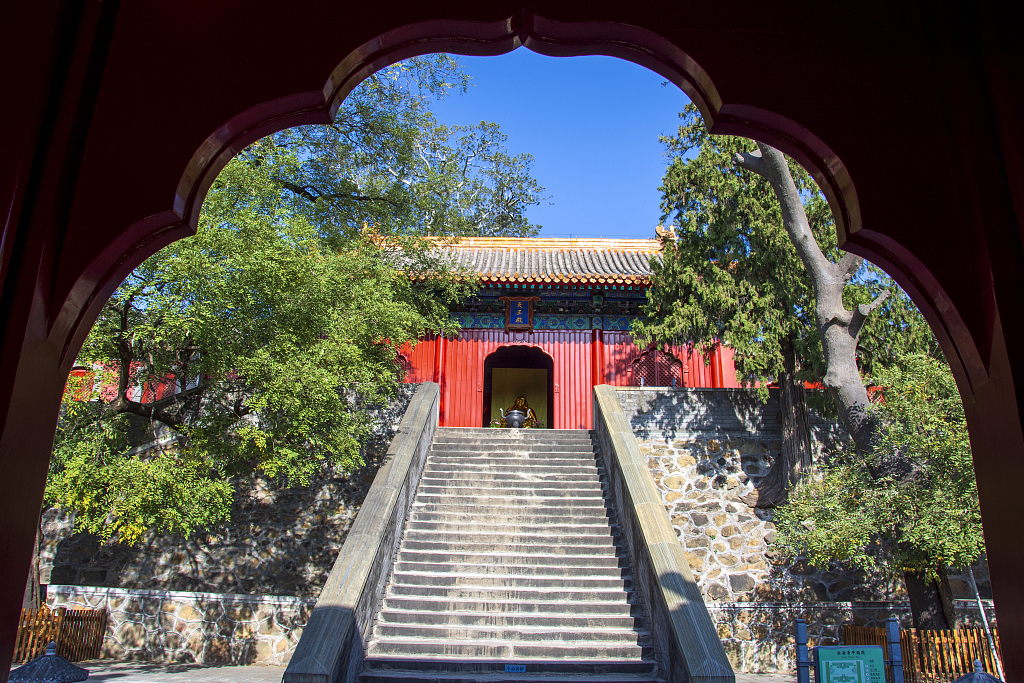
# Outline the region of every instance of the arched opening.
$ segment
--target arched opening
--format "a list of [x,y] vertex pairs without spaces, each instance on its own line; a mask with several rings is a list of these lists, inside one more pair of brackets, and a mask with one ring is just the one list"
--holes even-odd
[[499,408],[507,410],[521,396],[525,397],[529,406],[534,410],[540,427],[551,428],[554,411],[554,365],[552,357],[537,347],[523,346],[503,346],[487,356],[484,363],[483,404],[482,426],[489,426],[501,415]]
[[[58,139],[27,191],[38,208],[51,205],[72,215],[71,199],[77,191],[75,214],[69,222],[53,221],[54,240],[44,240],[50,214],[12,203],[10,262],[29,266],[6,272],[10,284],[4,342],[2,463],[12,485],[3,509],[10,526],[11,567],[23,567],[34,533],[28,511],[39,507],[42,471],[36,461],[45,456],[60,388],[98,308],[123,276],[157,248],[190,232],[205,189],[217,173],[212,168],[259,135],[301,122],[327,122],[328,100],[340,96],[365,73],[404,56],[439,50],[495,54],[525,42],[554,54],[610,53],[650,66],[678,84],[683,73],[690,88],[700,91],[707,122],[717,132],[732,132],[765,139],[825,174],[841,171],[842,177],[828,186],[847,190],[855,200],[836,214],[852,250],[871,258],[898,279],[929,318],[953,367],[968,408],[979,466],[980,493],[992,521],[990,545],[1001,556],[997,593],[1008,611],[1023,600],[1011,577],[1017,551],[1012,520],[1022,447],[1019,413],[1020,336],[1014,334],[1013,307],[1019,300],[1019,242],[1007,195],[1007,171],[991,158],[1000,148],[991,117],[971,114],[992,104],[975,90],[993,86],[942,43],[908,43],[905,49],[931,56],[932,73],[891,70],[840,49],[850,72],[824,53],[809,61],[834,72],[828,82],[829,93],[839,93],[854,75],[877,95],[863,99],[880,112],[874,116],[854,107],[833,106],[827,115],[813,116],[828,100],[811,76],[791,86],[750,69],[755,86],[738,76],[748,62],[747,47],[700,35],[715,18],[710,9],[691,17],[668,11],[554,9],[567,23],[544,21],[523,12],[493,24],[501,10],[426,10],[413,14],[396,13],[390,24],[356,22],[324,12],[316,20],[349,55],[324,90],[283,97],[312,87],[285,67],[267,70],[266,86],[242,97],[263,67],[253,54],[239,51],[219,22],[206,22],[223,35],[211,37],[196,69],[185,49],[173,61],[178,73],[213,74],[250,67],[224,91],[203,78],[191,79],[213,106],[184,117],[182,107],[193,107],[192,90],[174,92],[176,103],[147,99],[144,80],[166,85],[176,73],[153,67],[122,40],[110,61],[137,59],[152,76],[133,80],[111,66],[92,131],[87,116],[70,146]],[[231,113],[245,111],[211,136],[181,181],[173,208],[166,206],[167,177],[151,177],[124,203],[90,196],[98,176],[95,162],[49,188],[47,178],[69,158],[73,168],[88,131],[90,154],[105,171],[116,167],[99,149],[138,161],[144,148],[175,174],[183,167],[173,149],[199,150],[194,130],[211,131]],[[916,94],[940,77],[965,89],[959,111],[942,120],[947,127],[938,146],[920,111],[927,99]],[[149,32],[207,40],[198,22],[190,27],[173,14],[147,24],[144,10],[134,9],[118,21],[144,41]],[[840,156],[808,143],[808,130],[769,111],[771,107],[812,126],[856,169],[871,227],[858,232],[860,209]],[[140,110],[140,100],[155,104],[146,108],[158,131],[164,116],[188,132],[156,137],[141,124],[129,128],[110,122],[111,111]],[[900,229],[901,213],[885,214],[894,204],[885,167],[897,168],[899,158],[918,161],[898,197],[918,213]],[[794,33],[824,36],[856,18],[825,13]],[[999,178],[983,187],[967,183],[952,201],[941,198],[958,177],[969,176],[982,167]],[[114,9],[97,28],[83,27],[84,43],[95,37],[98,55],[112,43]],[[959,172],[925,152],[970,149],[971,161]],[[695,58],[723,83],[724,104],[708,76],[682,49],[692,42]],[[88,75],[96,84],[81,97],[99,93],[103,60]],[[240,37],[259,14],[238,15]],[[890,154],[878,153],[897,135],[907,139]],[[784,62],[783,48],[776,48],[760,63]],[[258,40],[251,43],[271,61],[280,56]],[[103,131],[115,131],[126,145],[106,144]],[[892,30],[919,35],[901,16]],[[4,597],[5,619],[14,613],[12,592]],[[58,116],[81,116],[80,108],[66,105]],[[285,25],[307,45],[318,39]],[[877,107],[903,89],[907,93],[891,106]],[[67,253],[49,247],[66,237]],[[1020,633],[1020,626],[1007,624],[1007,638]],[[111,204],[110,213],[96,210],[95,201]],[[138,84],[138,90],[121,87],[126,80]],[[953,201],[963,202],[958,211],[946,208]],[[454,22],[452,15],[479,21]],[[286,50],[296,43],[280,40]]]

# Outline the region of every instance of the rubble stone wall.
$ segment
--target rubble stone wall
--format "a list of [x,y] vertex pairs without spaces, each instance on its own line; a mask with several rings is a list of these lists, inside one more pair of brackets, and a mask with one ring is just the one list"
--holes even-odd
[[[775,533],[771,512],[750,507],[743,500],[764,476],[781,450],[781,419],[776,392],[763,404],[752,391],[739,389],[642,388],[618,387],[618,394],[680,541],[736,670],[748,672],[792,671],[794,619],[806,618],[812,644],[839,644],[842,623],[881,627],[889,616],[899,617],[905,628],[913,625],[901,578],[834,566],[822,571],[801,560],[791,564],[778,561],[768,546]],[[962,625],[981,625],[966,574],[953,569],[949,577]],[[845,434],[836,424],[812,416],[813,447],[817,455],[839,446]],[[992,598],[986,565],[974,568],[982,597]],[[994,613],[989,606],[988,618],[995,624]]]
[[263,596],[80,586],[49,586],[46,603],[51,607],[102,609],[107,612],[107,624],[100,657],[106,659],[227,664],[285,665],[289,660],[315,601],[311,598],[288,596]]

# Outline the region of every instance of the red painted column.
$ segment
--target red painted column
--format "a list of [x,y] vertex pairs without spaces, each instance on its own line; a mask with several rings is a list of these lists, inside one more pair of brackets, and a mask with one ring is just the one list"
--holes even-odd
[[604,342],[604,335],[603,330],[596,329],[592,331],[592,342],[591,346],[592,358],[592,383],[594,386],[605,383],[605,365]]
[[721,369],[721,358],[720,353],[721,349],[721,345],[716,345],[712,350],[711,356],[710,379],[710,384],[712,388],[720,388],[723,386]]
[[445,350],[447,339],[440,335],[436,340],[435,344],[434,365],[434,382],[439,385],[439,426],[447,426],[446,419],[446,390],[444,374]]

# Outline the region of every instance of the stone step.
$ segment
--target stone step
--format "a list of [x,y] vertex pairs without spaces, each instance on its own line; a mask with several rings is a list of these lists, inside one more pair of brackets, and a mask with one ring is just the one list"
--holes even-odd
[[430,550],[450,553],[461,552],[471,554],[498,554],[518,556],[544,556],[567,557],[592,556],[617,557],[620,553],[618,546],[612,544],[604,545],[575,545],[564,548],[548,544],[503,544],[416,540],[403,543],[402,551]]
[[507,658],[512,660],[523,658],[547,658],[570,659],[616,658],[641,660],[648,648],[635,644],[610,644],[588,641],[551,641],[543,643],[512,641],[498,643],[485,640],[446,640],[438,641],[384,637],[373,638],[367,649],[367,655],[408,655],[475,658]]
[[430,461],[425,465],[423,474],[433,477],[444,476],[439,473],[448,473],[449,478],[452,474],[473,473],[527,475],[583,475],[604,474],[604,468],[591,465],[534,465],[520,462],[512,464],[488,464],[470,468],[456,462]]
[[414,507],[426,507],[432,505],[447,506],[454,510],[458,510],[467,506],[475,506],[482,509],[508,507],[554,509],[569,511],[581,508],[597,510],[605,509],[605,502],[603,497],[599,495],[587,496],[579,495],[575,497],[531,496],[478,496],[447,494],[424,494],[416,497]]
[[466,522],[467,523],[433,522],[410,519],[406,526],[407,531],[439,531],[455,533],[536,534],[571,535],[580,534],[591,536],[611,536],[617,533],[617,528],[610,527],[607,523],[579,524],[534,524]]
[[515,468],[514,472],[530,472],[539,471],[543,468],[569,468],[568,473],[578,472],[595,473],[599,471],[596,459],[570,458],[553,458],[532,459],[524,457],[514,457],[492,458],[482,456],[478,458],[465,459],[450,455],[431,455],[426,464],[441,469],[456,469],[466,472],[492,471],[497,467],[510,467]]
[[592,432],[585,430],[542,429],[472,428],[438,428],[435,433],[435,439],[449,439],[453,438],[490,440],[497,439],[529,439],[542,440],[565,439],[592,439]]
[[570,444],[554,445],[548,444],[524,445],[497,443],[486,446],[453,443],[447,444],[440,444],[433,442],[431,449],[431,454],[452,454],[468,458],[481,457],[497,454],[506,454],[510,456],[555,457],[571,455],[591,459],[595,459],[598,455],[591,444]]
[[521,576],[510,573],[506,575],[482,575],[468,572],[450,573],[433,573],[409,571],[395,571],[392,576],[392,586],[402,585],[411,586],[427,586],[440,588],[483,589],[505,588],[512,589],[528,588],[549,589],[563,589],[568,591],[589,590],[625,591],[633,582],[621,578],[599,577],[531,576]]
[[575,614],[515,613],[440,612],[426,611],[395,610],[384,610],[379,613],[378,624],[407,624],[427,626],[462,626],[504,628],[518,627],[525,628],[553,628],[565,631],[578,631],[584,629],[627,629],[637,632],[642,631],[642,619],[628,615]]
[[462,487],[454,493],[419,492],[414,501],[424,504],[442,502],[449,502],[456,505],[471,502],[485,506],[490,505],[546,505],[552,502],[573,506],[581,504],[588,505],[600,502],[603,508],[604,502],[603,488],[598,487],[577,491],[569,491],[570,495],[559,495],[566,492],[562,489],[555,489],[548,493],[542,495],[528,491],[522,494],[515,494],[505,490],[492,489],[491,491],[477,495],[471,494],[472,488]]
[[478,454],[483,455],[493,451],[508,453],[543,453],[554,454],[563,453],[583,457],[599,457],[594,445],[590,441],[567,442],[558,442],[497,441],[484,442],[460,441],[439,442],[435,440],[431,445],[431,452],[451,452],[467,456]]
[[524,453],[539,452],[556,453],[560,452],[583,456],[597,457],[597,451],[595,445],[589,441],[572,441],[550,442],[507,440],[477,441],[472,440],[444,441],[434,440],[431,445],[431,452],[452,451],[467,455],[474,453],[485,454],[492,451]]
[[615,546],[615,539],[610,535],[560,534],[516,534],[477,532],[450,532],[434,530],[423,530],[407,529],[404,542],[438,542],[460,544],[486,544],[495,547],[544,545],[552,549],[553,555],[555,549],[570,546]]
[[539,614],[543,615],[564,614],[576,616],[622,616],[639,617],[643,615],[639,606],[621,600],[607,601],[546,601],[534,600],[527,602],[519,599],[505,600],[490,596],[480,599],[451,599],[434,596],[400,595],[386,595],[382,602],[381,611],[432,611],[440,613],[495,613],[524,615],[529,614]]
[[450,515],[471,514],[478,511],[480,515],[498,516],[506,519],[518,519],[540,517],[556,517],[570,519],[581,517],[591,518],[604,516],[608,511],[608,507],[592,506],[574,506],[570,507],[557,504],[559,500],[553,499],[550,505],[538,506],[527,509],[517,505],[473,504],[472,502],[459,504],[443,503],[424,503],[414,502],[410,510],[420,512],[446,513]]
[[458,601],[520,601],[526,603],[543,603],[558,600],[568,603],[578,603],[597,602],[606,603],[619,601],[626,603],[627,596],[623,589],[611,588],[607,589],[577,588],[563,585],[540,588],[477,587],[413,585],[397,584],[393,583],[388,588],[387,597],[416,597]]
[[485,564],[472,564],[437,562],[417,562],[397,561],[394,572],[418,572],[487,575],[507,575],[513,572],[520,576],[554,576],[576,578],[602,577],[627,579],[632,577],[624,567],[596,567],[527,565]]
[[463,482],[453,481],[442,486],[420,485],[419,492],[423,495],[443,495],[487,497],[501,498],[511,496],[533,498],[603,497],[603,490],[600,483],[585,485],[574,483],[567,483],[560,486],[545,483],[530,485],[530,482],[511,482],[506,486],[486,486],[481,482],[476,482],[469,485],[459,485]]
[[481,450],[485,450],[496,445],[507,446],[537,446],[555,449],[564,445],[580,445],[593,447],[597,445],[592,438],[584,438],[568,436],[559,436],[544,438],[539,438],[527,436],[498,436],[491,438],[476,436],[435,436],[431,444],[440,446],[451,445],[468,445],[477,447]]
[[518,472],[514,474],[507,472],[488,472],[484,470],[476,470],[470,471],[464,470],[460,472],[424,472],[420,480],[420,486],[435,486],[447,483],[457,483],[463,486],[502,486],[520,483],[557,485],[578,483],[589,484],[601,484],[601,477],[595,472],[591,474],[533,474],[529,472]]
[[543,524],[588,525],[609,524],[611,513],[608,509],[590,511],[585,514],[578,510],[563,515],[553,511],[540,511],[506,508],[494,513],[477,513],[473,510],[458,512],[448,510],[436,511],[429,511],[421,507],[413,507],[410,512],[410,521],[427,522],[434,522],[442,524],[453,524],[470,523],[478,521],[482,524]]
[[628,560],[624,553],[595,555],[591,554],[584,555],[550,554],[497,554],[492,552],[474,553],[461,548],[456,552],[431,548],[417,550],[403,548],[398,551],[397,562],[417,562],[514,567],[526,566],[531,567],[607,568],[612,567],[623,568],[627,566]]
[[560,623],[553,628],[519,626],[514,628],[496,628],[483,625],[455,625],[395,624],[378,622],[374,629],[374,635],[379,637],[407,639],[420,638],[436,640],[444,639],[482,641],[486,640],[515,642],[585,641],[642,645],[650,643],[648,633],[634,631],[632,627],[619,629],[602,629],[593,627],[585,629],[564,629]]
[[511,488],[520,487],[526,490],[549,489],[561,491],[577,489],[599,494],[603,492],[603,483],[596,473],[586,478],[580,475],[574,475],[574,479],[566,480],[548,480],[533,476],[529,473],[522,473],[513,478],[495,479],[494,474],[483,470],[474,472],[425,472],[419,486],[418,492],[429,493],[426,488],[436,486],[450,486],[473,489],[492,488],[507,490]]
[[412,671],[395,669],[377,669],[372,658],[363,662],[369,667],[360,674],[357,680],[361,683],[471,683],[561,683],[664,683],[664,679],[652,674],[623,673],[603,674],[582,674],[573,672],[532,674],[528,673],[508,673],[497,671],[491,673],[463,672]]
[[456,455],[446,454],[429,455],[426,465],[443,469],[456,469],[463,472],[487,472],[499,467],[511,467],[515,473],[543,473],[543,468],[567,469],[566,474],[594,474],[604,470],[603,465],[593,458],[554,457],[538,458],[504,456],[496,457],[483,456],[471,458],[462,458]]
[[[546,681],[553,683],[575,681],[599,683],[612,682],[622,683],[663,680],[653,677],[657,667],[653,662],[635,659],[594,659],[574,658],[566,660],[540,658],[510,662],[506,658],[490,660],[481,658],[459,659],[452,657],[424,657],[412,663],[407,657],[379,655],[374,654],[364,658],[365,676],[379,676],[381,680],[419,681],[465,683],[469,681]],[[525,665],[526,672],[519,674],[506,673],[506,666],[511,664]]]

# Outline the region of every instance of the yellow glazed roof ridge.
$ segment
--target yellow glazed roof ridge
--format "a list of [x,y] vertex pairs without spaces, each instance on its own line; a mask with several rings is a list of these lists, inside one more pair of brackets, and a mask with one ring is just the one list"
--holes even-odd
[[524,238],[490,237],[474,237],[472,238],[462,238],[459,242],[444,246],[449,249],[507,249],[519,251],[544,250],[588,249],[645,252],[660,252],[663,244],[657,239],[595,238]]

